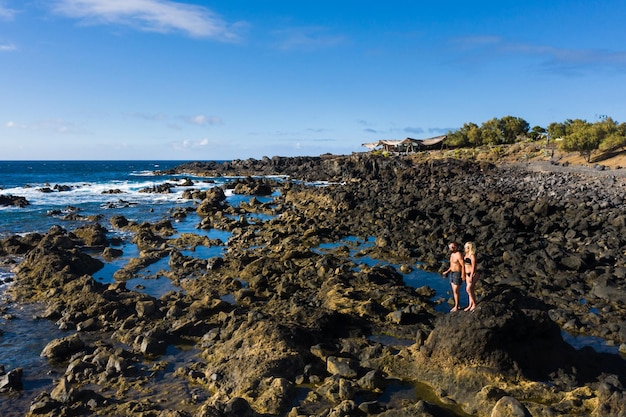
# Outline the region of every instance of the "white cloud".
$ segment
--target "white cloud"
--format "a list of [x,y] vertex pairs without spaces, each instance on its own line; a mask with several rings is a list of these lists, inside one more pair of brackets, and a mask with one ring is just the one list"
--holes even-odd
[[205,7],[166,0],[56,0],[54,11],[67,17],[79,19],[92,24],[119,24],[131,26],[139,30],[164,33],[177,32],[183,32],[192,37],[217,39],[223,41],[236,41],[239,37],[235,30],[238,24],[231,25],[209,9]]
[[195,150],[205,148],[210,145],[211,142],[207,138],[203,138],[202,140],[196,141],[186,139],[181,141],[175,142],[172,143],[172,147],[176,150],[180,151]]
[[[188,124],[200,126],[214,125],[218,125],[222,124],[222,118],[215,116],[208,116],[199,114],[192,116],[180,116],[177,118]],[[150,121],[164,121],[168,119],[168,116],[162,113],[127,112],[126,111],[125,116]],[[176,124],[169,124],[168,126],[175,129],[180,130],[182,127]]]
[[196,116],[187,117],[183,118],[187,121],[187,123],[196,125],[200,126],[211,125],[218,125],[222,123],[222,119],[218,117],[214,116],[208,117],[204,115],[194,115]]
[[86,131],[76,126],[74,123],[56,119],[50,119],[46,120],[42,120],[32,124],[21,124],[13,121],[9,121],[4,125],[8,128],[41,131],[45,131],[66,134],[86,133]]
[[498,36],[484,35],[482,36],[469,36],[451,39],[450,42],[455,46],[460,49],[467,50],[472,50],[476,48],[487,47],[495,45],[503,44],[503,39]]
[[345,36],[330,34],[328,29],[324,27],[316,27],[298,27],[290,28],[274,32],[274,35],[279,39],[278,44],[278,48],[283,50],[314,49],[333,47],[346,43]]
[[153,113],[133,112],[127,112],[123,114],[129,117],[140,119],[151,121],[162,121],[167,119],[166,115],[162,113]]
[[404,132],[409,133],[420,134],[424,133],[424,129],[419,127],[405,127],[404,130]]
[[525,43],[516,43],[497,36],[471,36],[469,37],[452,39],[451,44],[465,55],[459,58],[466,62],[470,61],[483,63],[509,56],[517,58],[524,57],[537,59],[545,69],[569,74],[587,71],[594,71],[600,68],[604,68],[622,72],[626,66],[626,50],[620,50],[614,51],[598,49],[583,49],[556,47],[545,45],[540,45]]
[[0,52],[9,52],[13,51],[17,49],[15,45],[11,44],[0,44]]
[[12,20],[13,18],[17,12],[15,10],[11,9],[10,9],[2,4],[0,4],[0,20]]

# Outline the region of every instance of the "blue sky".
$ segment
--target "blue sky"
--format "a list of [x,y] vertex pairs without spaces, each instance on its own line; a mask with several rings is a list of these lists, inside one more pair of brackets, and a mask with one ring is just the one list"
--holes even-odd
[[0,160],[25,159],[146,159],[207,160],[361,152],[367,150],[361,144],[381,139],[426,138],[446,133],[470,121],[479,124],[494,117],[515,116],[540,126],[577,118],[593,121],[606,114],[619,122],[626,121],[626,8],[621,1],[449,1],[263,0],[194,1],[185,0],[0,0]]

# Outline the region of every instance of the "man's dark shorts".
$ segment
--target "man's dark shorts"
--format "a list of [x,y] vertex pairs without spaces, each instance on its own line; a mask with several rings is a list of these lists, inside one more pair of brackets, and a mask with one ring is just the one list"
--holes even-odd
[[449,275],[449,279],[451,283],[457,285],[461,285],[462,283],[461,271],[456,271],[454,272],[450,272]]

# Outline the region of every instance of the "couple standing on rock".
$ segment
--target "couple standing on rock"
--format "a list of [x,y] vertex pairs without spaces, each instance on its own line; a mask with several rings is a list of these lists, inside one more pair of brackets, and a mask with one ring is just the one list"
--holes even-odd
[[451,251],[449,268],[443,273],[444,277],[448,274],[452,289],[455,306],[450,311],[455,312],[459,310],[460,294],[460,287],[465,280],[466,284],[466,288],[469,298],[469,304],[463,311],[473,311],[476,306],[476,297],[474,288],[476,272],[476,261],[475,246],[473,242],[467,242],[464,246],[464,255],[460,251],[457,242],[450,242],[447,248]]

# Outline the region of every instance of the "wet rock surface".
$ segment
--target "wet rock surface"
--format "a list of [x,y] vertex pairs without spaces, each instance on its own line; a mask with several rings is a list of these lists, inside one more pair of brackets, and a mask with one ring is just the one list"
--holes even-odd
[[[44,317],[72,334],[50,342],[41,354],[65,369],[53,388],[37,397],[25,415],[319,416],[564,415],[624,415],[626,369],[623,357],[586,348],[578,351],[563,341],[560,331],[601,337],[616,345],[626,344],[625,252],[626,238],[625,182],[622,178],[528,171],[522,167],[454,160],[418,163],[407,157],[387,158],[365,155],[337,157],[327,155],[317,158],[265,158],[261,160],[184,164],[177,172],[242,177],[227,187],[252,199],[237,207],[228,206],[222,187],[187,194],[197,201],[195,212],[172,215],[198,215],[198,228],[232,231],[227,251],[215,260],[181,254],[184,249],[222,244],[193,234],[177,236],[170,220],[139,224],[119,216],[71,231],[56,226],[44,235],[13,236],[0,242],[0,255],[21,256],[11,294],[17,301],[38,301],[48,305]],[[327,251],[316,250],[323,243],[334,243],[350,235],[375,242],[358,254],[397,264],[403,271],[418,267],[437,272],[445,269],[447,241],[475,241],[478,247],[479,303],[475,312],[439,313],[428,288],[411,289],[395,267],[358,265],[347,246],[339,245]],[[128,231],[141,253],[115,274],[116,282],[105,286],[89,276],[102,267],[101,258],[113,257],[106,228]],[[126,288],[125,282],[139,270],[169,256],[167,277],[181,289],[156,298]],[[420,393],[402,401],[390,401],[388,392],[400,382],[427,387]],[[271,203],[261,203],[254,196],[276,195]],[[251,213],[268,215],[268,220],[250,220]],[[308,186],[307,181],[329,181],[325,186]],[[258,178],[264,175],[284,176],[281,181]],[[386,343],[376,341],[379,334],[389,337]]]
[[29,205],[30,204],[26,198],[21,196],[17,196],[0,194],[0,206],[7,206],[24,207]]

